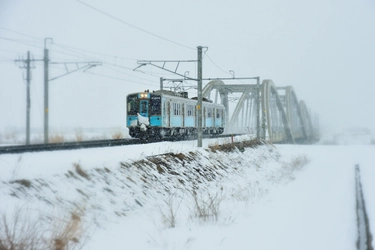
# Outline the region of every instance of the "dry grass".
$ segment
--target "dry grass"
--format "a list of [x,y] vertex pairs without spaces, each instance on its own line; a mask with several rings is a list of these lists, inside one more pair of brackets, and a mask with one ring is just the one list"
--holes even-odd
[[279,181],[284,181],[288,182],[294,180],[295,178],[295,173],[299,171],[304,167],[310,162],[310,159],[305,155],[298,155],[300,156],[293,157],[290,161],[282,163],[282,172],[280,172],[280,174],[279,178],[275,178]]
[[74,243],[79,243],[79,240],[82,236],[84,232],[82,225],[81,218],[81,214],[77,213],[72,213],[70,218],[67,220],[60,219],[56,221],[53,232],[54,232],[52,237],[53,241],[49,243],[52,244],[51,247],[56,250],[61,250],[70,249],[68,245],[74,245]]
[[310,162],[310,158],[309,158],[305,155],[301,155],[293,158],[292,159],[289,164],[289,168],[290,168],[294,171],[302,169],[302,168]]
[[81,128],[77,129],[76,129],[75,133],[76,141],[78,142],[82,142],[83,140],[83,132]]
[[37,250],[42,249],[65,250],[72,250],[82,248],[87,231],[83,228],[82,218],[83,212],[77,213],[78,212],[72,213],[68,218],[60,218],[46,216],[44,213],[40,213],[29,209],[21,208],[16,208],[11,216],[4,213],[0,215],[0,250]]
[[225,198],[224,194],[222,189],[216,192],[211,192],[207,191],[207,193],[198,193],[195,191],[191,192],[191,194],[193,201],[192,207],[191,209],[192,213],[192,217],[198,218],[201,222],[206,222],[210,221],[217,222],[219,218],[220,211],[220,207],[221,203]]
[[237,149],[242,152],[246,149],[244,148],[255,148],[259,146],[264,145],[265,142],[255,139],[253,139],[251,140],[239,142],[230,143],[220,144],[210,145],[209,148],[210,148],[212,152],[222,151],[223,152],[232,152],[236,149]]
[[64,136],[62,135],[53,135],[49,137],[49,143],[60,143],[64,142]]
[[15,141],[16,135],[16,133],[14,132],[9,132],[4,135],[6,136],[4,136],[6,140],[11,141]]
[[116,128],[118,129],[114,129],[111,134],[113,140],[114,139],[121,139],[125,136],[124,135],[121,129],[121,128]]
[[162,218],[163,223],[168,227],[173,229],[176,225],[177,221],[177,214],[183,199],[180,199],[178,202],[175,194],[170,194],[163,200],[163,204],[157,204],[160,213]]
[[13,183],[17,183],[27,188],[30,188],[32,186],[31,181],[24,179],[19,179],[21,180],[16,180],[8,182],[12,184]]
[[82,169],[81,165],[78,163],[73,163],[73,165],[75,169],[77,174],[84,178],[88,180],[92,180],[91,179],[89,175],[86,171]]

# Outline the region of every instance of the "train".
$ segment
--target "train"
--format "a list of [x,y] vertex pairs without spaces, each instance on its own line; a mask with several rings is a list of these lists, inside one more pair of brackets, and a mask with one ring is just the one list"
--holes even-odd
[[202,130],[203,134],[209,134],[214,135],[223,133],[225,126],[225,118],[226,114],[224,105],[213,103],[209,99],[203,98],[202,107],[198,106],[197,97],[189,98],[187,92],[175,92],[167,90],[160,90],[154,91],[144,90],[146,91],[134,93],[127,95],[127,127],[129,130],[129,135],[134,138],[146,139],[151,138],[156,139],[160,139],[168,137],[189,137],[197,135],[198,119],[198,107],[202,109]]

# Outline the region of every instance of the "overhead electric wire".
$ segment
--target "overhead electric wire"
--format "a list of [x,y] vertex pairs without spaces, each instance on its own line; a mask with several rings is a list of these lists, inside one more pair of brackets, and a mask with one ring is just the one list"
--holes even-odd
[[16,31],[3,27],[0,26],[0,29],[3,29],[9,32],[10,32],[24,36],[34,39],[43,41],[43,39],[31,36],[20,32]]
[[143,29],[136,26],[123,20],[105,12],[86,3],[80,0],[75,0],[82,4],[104,15],[113,19],[129,26],[136,29],[165,41],[184,47],[189,49],[196,50],[196,49],[171,40]]
[[[79,53],[77,53],[81,55],[76,55],[60,51],[54,50],[52,49],[53,52],[58,53],[69,55],[74,57],[87,59],[94,60],[101,62],[103,67],[110,69],[116,72],[121,73],[128,76],[144,80],[152,82],[150,79],[140,78],[134,75],[130,74],[111,68],[112,67],[114,67],[126,70],[134,73],[133,68],[127,67],[114,63],[109,62],[105,60],[101,60],[97,58],[93,57],[87,57],[83,56]],[[160,78],[160,75],[154,74],[152,72],[144,71],[136,71],[147,75],[151,75],[151,76]],[[109,78],[111,77],[107,76],[105,77]],[[112,79],[116,79],[118,78],[114,78]],[[125,81],[126,80],[122,79],[120,80],[124,80]]]
[[59,44],[60,43],[53,43],[53,45],[55,45],[64,49],[66,49],[78,54],[79,53],[74,50],[81,51],[86,53],[97,54],[102,56],[106,56],[116,58],[128,60],[135,61],[137,61],[137,59],[132,58],[128,58],[124,57],[111,55],[98,52],[91,51],[77,48],[71,46]]
[[[57,43],[52,43],[52,45],[62,48],[64,50],[70,51],[70,53],[68,52],[56,50],[51,47],[50,52],[62,54],[86,60],[88,59],[102,62],[104,65],[108,65],[114,67],[127,70],[131,72],[134,72],[133,68],[123,66],[115,63],[109,62],[106,60],[101,60],[96,57],[97,56],[87,55],[83,53],[88,53],[95,54],[107,57],[111,57],[114,59],[122,59],[134,61],[138,61],[135,59],[129,58],[116,56],[87,50],[77,48],[70,46]],[[33,41],[27,41],[15,39],[4,37],[0,37],[0,39],[8,40],[9,41],[26,45],[32,46],[43,49],[45,48],[40,46],[35,45]],[[2,29],[24,36],[34,39],[39,40],[41,44],[45,40],[38,38],[29,35],[2,27],[0,27]],[[154,74],[153,72],[145,71],[136,71],[138,72],[147,75],[160,78],[160,74]],[[148,79],[142,78],[116,70],[112,69],[113,70],[126,75],[143,80],[152,81]],[[113,77],[111,78],[114,79],[126,81],[126,80]],[[163,75],[174,75],[172,74],[168,74],[164,73]],[[105,77],[110,78],[112,77],[101,75]],[[127,80],[130,82],[134,82],[135,81]],[[110,66],[106,68],[111,69]],[[12,59],[11,62],[15,62]],[[140,83],[139,81],[134,83]],[[57,66],[53,68],[58,68]],[[145,82],[141,84],[146,84]]]
[[[102,66],[105,68],[109,69],[118,73],[119,73],[132,77],[137,78],[143,80],[150,81],[152,80],[144,78],[133,76],[135,75],[128,74],[122,71],[114,69],[108,66]],[[155,83],[157,83],[156,81]]]
[[230,75],[230,73],[224,70],[215,63],[210,57],[207,53],[207,51],[204,52],[204,53],[211,62],[220,70],[225,73]]
[[40,48],[44,49],[43,48],[43,47],[38,46],[29,41],[18,40],[10,38],[4,37],[0,37],[0,39],[6,40],[8,41],[17,43],[26,45],[35,47]]
[[98,76],[116,80],[130,82],[141,84],[152,86],[159,86],[157,85],[147,83],[139,82],[126,79],[124,79],[116,77],[109,76],[101,74],[94,73],[90,71],[86,71],[83,73],[90,74]]
[[[106,60],[101,60],[95,57],[89,56],[90,57],[84,56],[80,53],[72,51],[74,52],[72,53],[77,53],[78,55],[73,54],[60,51],[52,49],[53,52],[68,55],[79,58],[94,60],[101,62],[104,65],[106,65],[118,68],[127,70],[131,72],[134,72],[133,68],[127,67],[114,63],[110,62]],[[136,71],[138,72],[147,75],[160,78],[160,76],[159,74],[155,74],[151,72],[147,71]],[[130,74],[122,73],[132,77],[139,78],[139,77]],[[172,74],[165,74],[164,72],[164,75],[174,75]],[[150,81],[149,79],[146,80]]]

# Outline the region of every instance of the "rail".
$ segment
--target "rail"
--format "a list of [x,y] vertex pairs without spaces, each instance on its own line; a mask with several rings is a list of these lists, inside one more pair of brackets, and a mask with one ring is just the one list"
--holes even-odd
[[[130,145],[144,144],[163,141],[175,141],[188,140],[192,140],[195,138],[177,138],[166,138],[162,140],[148,140],[148,141],[137,139],[121,139],[103,140],[99,140],[76,142],[64,142],[60,143],[40,144],[23,145],[11,146],[6,146],[0,147],[0,154],[13,154],[29,152],[53,151],[60,150],[71,150],[88,148],[107,147],[119,146]],[[217,136],[206,135],[202,138],[208,139],[209,138],[222,138],[235,136],[243,134],[227,134],[223,135],[215,135]]]

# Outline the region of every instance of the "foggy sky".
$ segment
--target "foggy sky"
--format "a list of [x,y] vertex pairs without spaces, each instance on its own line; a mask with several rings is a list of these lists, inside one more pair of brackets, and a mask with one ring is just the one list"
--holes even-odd
[[[50,82],[50,126],[56,128],[73,127],[125,127],[125,99],[127,94],[148,89],[159,89],[159,77],[177,78],[150,66],[140,68],[144,73],[131,71],[137,66],[137,60],[196,59],[196,46],[207,46],[208,50],[203,62],[203,77],[230,77],[229,70],[233,70],[236,77],[249,76],[260,76],[261,80],[272,79],[276,86],[293,86],[299,100],[304,100],[311,111],[319,114],[321,126],[330,128],[365,127],[375,130],[374,106],[375,80],[375,2],[368,0],[344,0],[288,1],[270,0],[266,1],[228,0],[187,1],[171,0],[151,1],[81,0],[114,18],[94,10],[75,0],[63,1],[39,0],[0,0],[0,130],[12,126],[24,127],[26,119],[26,85],[24,79],[26,71],[14,63],[15,59],[25,58],[28,49],[35,59],[43,59],[44,38],[53,38],[53,43],[47,42],[47,47],[50,51],[50,60],[54,62],[101,61],[104,65],[73,73]],[[32,71],[31,94],[31,127],[43,128],[43,62],[35,62]],[[64,64],[55,64],[50,67],[50,78],[66,73]],[[189,71],[189,76],[196,76],[196,64],[179,65],[178,73]],[[69,65],[69,70],[74,70],[76,65]]]

